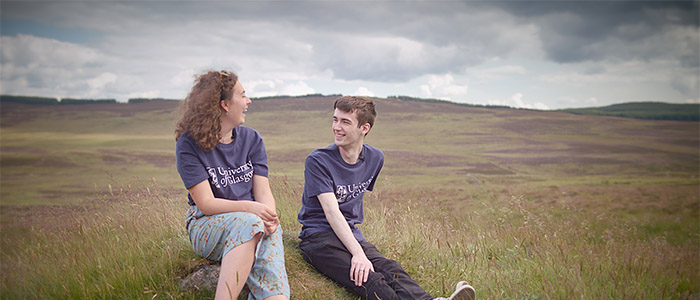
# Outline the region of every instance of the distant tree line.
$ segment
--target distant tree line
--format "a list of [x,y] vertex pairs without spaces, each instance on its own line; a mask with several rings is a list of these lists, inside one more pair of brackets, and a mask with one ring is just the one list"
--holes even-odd
[[127,103],[131,104],[148,102],[151,101],[180,101],[179,99],[175,99],[157,98],[130,98]]
[[42,105],[65,105],[88,104],[96,104],[117,103],[116,99],[86,99],[68,98],[64,98],[59,101],[57,98],[26,96],[0,95],[0,102],[10,102],[27,104]]
[[250,99],[255,100],[270,100],[274,99],[295,98],[301,98],[322,97],[339,97],[343,95],[341,94],[332,94],[326,95],[318,93],[313,93],[315,94],[309,94],[297,96],[280,95],[276,96],[258,97],[254,97]]
[[86,99],[68,98],[64,98],[59,101],[59,104],[75,105],[94,104],[103,104],[112,103],[116,103],[118,102],[114,99]]
[[54,98],[41,97],[21,96],[4,95],[0,95],[0,102],[10,102],[30,104],[47,105],[55,105],[59,104],[58,99]]
[[421,98],[406,96],[398,95],[393,96],[388,96],[387,99],[396,99],[404,101],[413,101],[431,103],[442,103],[451,104],[470,107],[495,108],[511,108],[513,107],[498,105],[488,105],[474,104],[455,102],[447,100],[430,98]]
[[[700,104],[677,104],[657,102],[630,102],[602,107],[580,108],[555,110],[558,111],[581,115],[612,116],[641,119],[660,120],[693,121],[700,121]],[[59,101],[57,98],[28,96],[0,95],[0,103],[9,102],[38,105],[74,105],[119,103],[114,99],[90,99],[64,98]],[[513,108],[508,106],[496,105],[483,105],[462,103],[439,99],[423,98],[397,95],[386,97],[390,99],[395,99],[405,101],[415,101],[429,103],[442,103],[472,107],[495,108]],[[255,100],[264,100],[290,98],[335,97],[339,97],[343,94],[333,94],[325,95],[317,93],[298,96],[272,96],[251,98]],[[130,98],[127,103],[132,104],[153,101],[180,101],[177,99],[155,98]]]
[[[90,99],[68,98],[62,98],[60,101],[56,98],[45,97],[27,96],[5,95],[0,95],[0,102],[9,102],[38,105],[74,105],[118,103],[115,99]],[[177,99],[153,98],[130,98],[127,103],[131,104],[134,103],[141,103],[151,101],[177,101]]]

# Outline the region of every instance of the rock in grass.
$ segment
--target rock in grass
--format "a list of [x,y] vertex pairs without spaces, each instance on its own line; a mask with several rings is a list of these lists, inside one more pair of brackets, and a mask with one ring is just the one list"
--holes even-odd
[[209,263],[201,264],[194,268],[192,272],[183,279],[180,284],[181,289],[188,290],[190,289],[215,291],[217,286],[218,279],[221,267],[219,262],[213,262]]

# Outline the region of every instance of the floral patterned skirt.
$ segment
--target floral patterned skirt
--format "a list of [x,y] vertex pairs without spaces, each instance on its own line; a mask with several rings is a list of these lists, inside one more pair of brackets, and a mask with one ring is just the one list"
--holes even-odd
[[[216,261],[221,261],[222,257],[232,249],[254,238],[257,233],[264,233],[264,224],[260,217],[254,214],[241,212],[226,213],[207,216],[199,210],[197,206],[191,206],[188,211],[186,220],[189,237],[195,252],[202,257]],[[264,236],[257,245],[254,263],[246,282],[250,292],[248,299],[261,299],[280,294],[290,297],[290,293],[284,258],[282,235],[282,229],[279,225],[277,229],[272,235]]]

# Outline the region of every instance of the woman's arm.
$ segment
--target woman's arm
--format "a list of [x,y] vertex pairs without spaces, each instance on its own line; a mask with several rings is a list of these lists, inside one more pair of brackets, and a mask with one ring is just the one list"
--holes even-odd
[[[276,211],[274,209],[274,199],[272,199],[273,207],[271,207],[261,202],[244,200],[234,201],[219,198],[215,198],[208,181],[205,180],[187,189],[189,192],[198,208],[206,215],[211,215],[229,212],[246,212],[256,214],[266,223],[266,228],[268,222],[278,222]],[[255,185],[255,178],[254,180],[254,187]]]
[[271,208],[274,211],[276,211],[276,207],[275,200],[271,191],[269,180],[267,177],[260,175],[253,175],[253,196],[256,202],[259,202],[264,204]]
[[[260,175],[253,175],[253,196],[256,202],[263,204],[272,210],[276,212],[276,207],[275,200],[271,191],[268,178],[264,176]],[[266,221],[265,220],[266,232],[269,231],[268,235],[275,232],[279,223],[278,217],[275,217],[274,220]]]

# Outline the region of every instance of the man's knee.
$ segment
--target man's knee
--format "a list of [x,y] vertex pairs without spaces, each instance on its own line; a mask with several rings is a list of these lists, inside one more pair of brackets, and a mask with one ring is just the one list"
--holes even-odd
[[390,287],[385,277],[381,273],[375,272],[370,272],[367,282],[363,283],[363,285],[358,287],[354,286],[351,290],[357,294],[363,299],[398,299],[395,294],[394,290]]

